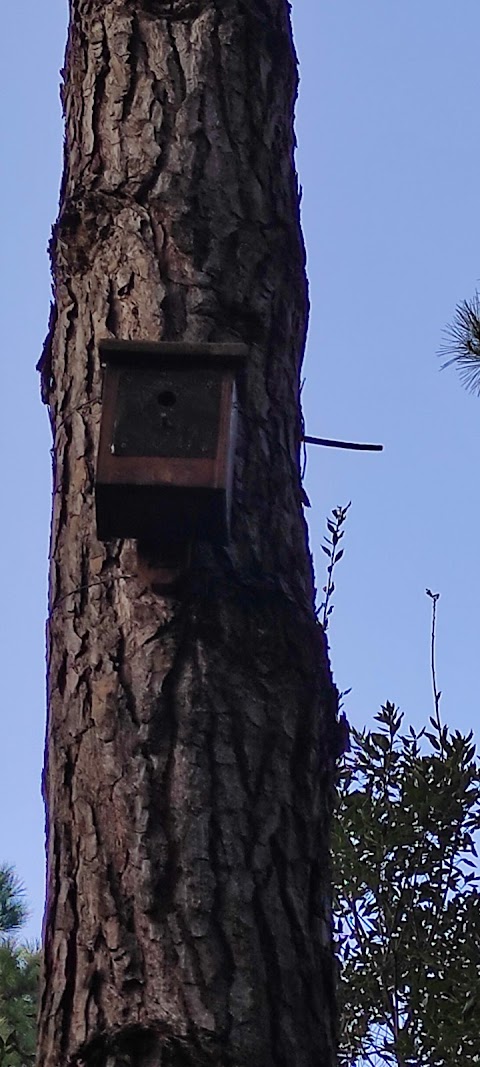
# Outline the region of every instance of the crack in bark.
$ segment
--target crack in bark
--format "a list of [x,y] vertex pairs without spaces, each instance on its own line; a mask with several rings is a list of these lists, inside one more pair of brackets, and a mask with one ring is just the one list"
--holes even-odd
[[122,101],[122,114],[121,119],[122,123],[126,122],[130,115],[135,97],[137,86],[138,60],[141,53],[145,60],[146,54],[146,49],[141,37],[140,24],[136,10],[132,12],[131,32],[128,44],[128,62],[130,70],[130,78],[129,85]]
[[210,725],[207,734],[207,747],[210,791],[209,789],[209,803],[210,815],[209,824],[208,847],[211,869],[215,875],[211,915],[212,929],[220,947],[222,958],[222,972],[214,986],[213,1002],[216,1016],[220,1019],[225,1042],[228,1044],[233,1021],[228,1001],[229,994],[235,975],[235,960],[225,927],[225,912],[224,891],[222,886],[224,865],[221,858],[221,849],[223,818],[217,802],[218,792],[215,744],[216,721],[213,708],[210,708]]
[[282,987],[282,976],[277,957],[275,942],[270,932],[261,900],[261,890],[256,887],[253,895],[252,904],[262,949],[263,960],[268,962],[268,979],[265,983],[265,988],[269,1010],[268,1018],[270,1043],[272,1051],[272,1062],[277,1067],[293,1067],[285,1055],[281,1045],[281,1041],[278,1023],[278,1006],[275,990]]

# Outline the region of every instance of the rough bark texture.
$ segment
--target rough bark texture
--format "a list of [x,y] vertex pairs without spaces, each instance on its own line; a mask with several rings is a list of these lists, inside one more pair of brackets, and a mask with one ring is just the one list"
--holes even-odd
[[[301,504],[299,378],[308,306],[293,157],[292,110],[297,87],[287,0],[72,0],[63,97],[66,127],[65,165],[59,216],[52,239],[55,302],[41,364],[44,398],[49,403],[54,437],[54,481],[49,632],[49,706],[45,786],[48,814],[48,868],[44,973],[38,1062],[41,1067],[188,1067],[215,1064],[249,1067],[331,1067],[334,1058],[328,839],[336,735],[336,703],[321,632],[312,609],[312,574]],[[243,342],[252,348],[248,372],[240,388],[241,432],[237,458],[232,543],[223,551],[198,542],[189,576],[175,596],[155,593],[148,564],[133,542],[98,543],[93,511],[93,482],[102,390],[97,343],[107,338]]]

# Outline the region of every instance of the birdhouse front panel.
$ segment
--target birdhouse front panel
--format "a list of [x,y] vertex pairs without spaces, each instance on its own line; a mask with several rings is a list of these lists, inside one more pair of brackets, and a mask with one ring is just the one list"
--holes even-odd
[[119,376],[113,446],[113,454],[120,456],[155,456],[162,457],[215,458],[218,445],[223,372],[221,368],[204,369],[187,365],[177,369],[158,369],[154,367],[121,370]]
[[98,537],[103,541],[118,537],[184,540],[194,537],[226,543],[228,536],[236,420],[235,379],[248,353],[244,345],[161,343],[157,344],[110,341],[101,343],[100,352],[104,373],[101,426],[95,490]]

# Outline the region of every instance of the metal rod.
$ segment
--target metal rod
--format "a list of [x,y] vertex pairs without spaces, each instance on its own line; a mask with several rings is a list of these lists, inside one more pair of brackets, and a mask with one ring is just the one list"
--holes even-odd
[[304,435],[303,439],[305,443],[352,450],[375,451],[383,451],[383,445],[379,444],[368,444],[362,443],[346,442]]

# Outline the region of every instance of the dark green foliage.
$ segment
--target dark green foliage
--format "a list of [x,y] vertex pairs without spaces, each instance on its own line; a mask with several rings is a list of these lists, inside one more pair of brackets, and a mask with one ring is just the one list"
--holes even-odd
[[480,394],[480,296],[477,291],[470,301],[465,300],[457,305],[452,323],[444,330],[444,340],[439,352],[440,357],[444,359],[442,369],[454,363],[458,366],[462,383],[472,392]]
[[403,715],[388,702],[377,716],[374,731],[351,731],[352,751],[345,756],[341,770],[334,847],[337,937],[341,970],[339,983],[342,1021],[340,1064],[396,1064],[402,1067],[448,1067],[480,1063],[480,1000],[477,993],[480,982],[480,900],[474,838],[480,824],[480,772],[471,735],[450,734],[437,718],[430,718],[431,729],[416,733],[411,727],[403,734]]
[[25,922],[27,917],[27,909],[24,898],[24,888],[13,869],[7,865],[0,865],[0,936],[11,935],[17,931]]
[[[480,1064],[480,891],[475,838],[480,828],[480,772],[472,732],[465,736],[442,725],[435,662],[436,617],[439,594],[425,590],[432,603],[431,663],[434,715],[420,732],[404,727],[402,713],[388,701],[376,717],[373,731],[350,729],[351,749],[344,755],[339,773],[337,812],[333,831],[334,902],[339,970],[339,1002],[341,1021],[339,1067],[453,1067]],[[332,609],[333,571],[342,554],[336,551],[348,508],[336,508],[327,523],[331,538],[324,549],[329,559],[324,608],[324,626]],[[470,313],[480,313],[480,301]]]
[[31,1067],[35,1060],[37,996],[40,961],[40,954],[35,946],[20,945],[13,936],[25,922],[27,914],[23,887],[10,867],[3,864],[0,868],[0,1067]]
[[0,947],[0,1067],[30,1067],[35,1060],[37,995],[40,960],[40,955],[38,951],[6,941]]

